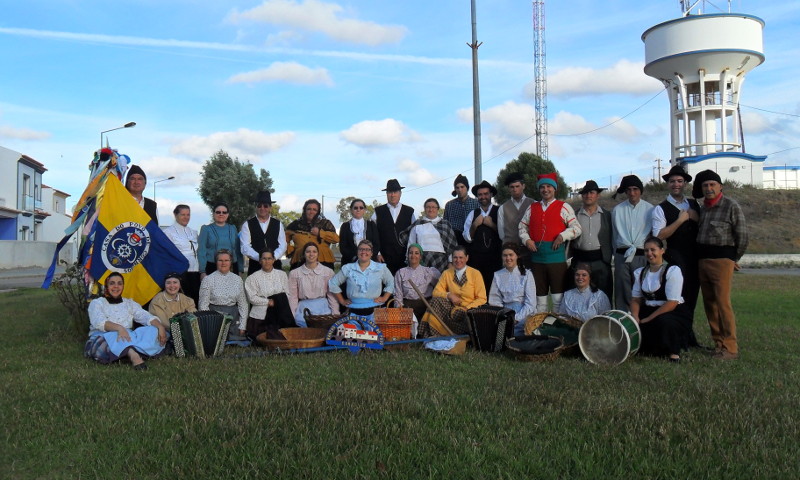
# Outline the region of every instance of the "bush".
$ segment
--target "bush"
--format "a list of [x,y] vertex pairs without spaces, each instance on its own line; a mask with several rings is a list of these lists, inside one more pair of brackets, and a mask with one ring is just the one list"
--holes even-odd
[[67,267],[65,273],[56,278],[53,284],[63,306],[68,310],[70,317],[70,326],[72,331],[77,335],[85,338],[88,333],[89,320],[88,315],[88,307],[89,301],[93,298],[88,293],[84,280],[84,271],[82,265],[76,262]]

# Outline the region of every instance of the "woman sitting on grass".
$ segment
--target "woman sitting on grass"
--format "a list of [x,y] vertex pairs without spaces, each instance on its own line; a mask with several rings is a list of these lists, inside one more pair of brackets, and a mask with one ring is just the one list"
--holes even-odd
[[502,248],[502,256],[504,268],[494,273],[489,295],[488,302],[492,306],[508,308],[515,311],[515,324],[514,335],[519,336],[524,335],[524,328],[527,317],[536,313],[536,291],[535,282],[531,271],[519,264],[519,246],[514,243],[505,243]]
[[230,325],[228,335],[228,341],[243,346],[249,345],[249,341],[245,335],[246,321],[248,317],[248,303],[244,288],[244,284],[239,275],[231,270],[234,257],[228,249],[221,249],[216,254],[216,271],[205,277],[201,283],[198,308],[202,311],[211,310],[232,316],[233,320]]
[[574,280],[576,288],[570,290],[565,293],[557,313],[561,313],[580,320],[584,322],[611,309],[610,301],[605,293],[597,288],[592,278],[592,271],[590,265],[586,263],[579,263],[574,270]]
[[[133,300],[121,297],[124,287],[124,278],[120,273],[114,272],[105,279],[105,296],[92,301],[88,308],[90,324],[89,338],[85,345],[84,355],[106,365],[125,357],[129,358],[135,370],[146,370],[147,366],[143,357],[154,357],[162,353],[167,339],[167,332],[157,317],[149,313]],[[133,322],[144,326],[132,331]]]
[[[443,272],[434,290],[430,304],[437,317],[456,334],[469,333],[468,320],[466,316],[466,310],[486,304],[487,300],[485,285],[481,272],[467,265],[468,257],[464,246],[457,246],[454,250],[452,256],[452,266]],[[423,337],[429,335],[428,327],[431,312],[425,314],[420,329],[419,336]]]
[[424,249],[419,245],[413,242],[407,249],[407,258],[408,266],[400,269],[395,275],[395,299],[402,307],[412,308],[417,320],[421,320],[426,310],[425,302],[419,296],[409,282],[413,282],[422,293],[427,301],[431,298],[433,289],[442,273],[436,268],[421,264],[424,256]]
[[[350,309],[351,314],[363,316],[372,321],[374,308],[385,303],[394,291],[394,279],[386,265],[372,260],[373,246],[369,240],[361,240],[357,247],[358,262],[345,264],[341,269],[329,282],[329,289],[334,295],[340,304]],[[341,286],[346,283],[347,300],[343,296]]]
[[260,260],[261,269],[249,276],[245,282],[245,290],[251,306],[246,325],[247,337],[253,340],[262,333],[267,332],[267,336],[274,335],[279,328],[296,327],[287,295],[288,283],[288,277],[283,270],[274,268],[275,258],[272,249],[267,249],[260,254]]
[[171,318],[179,314],[187,312],[194,312],[197,310],[193,299],[181,293],[181,275],[174,273],[170,273],[165,277],[164,290],[156,295],[151,301],[148,309],[150,313],[158,317],[162,325],[169,331]]
[[319,262],[319,248],[315,242],[307,242],[303,248],[304,262],[300,267],[291,271],[288,278],[288,296],[290,307],[293,313],[295,322],[299,327],[307,327],[303,311],[307,308],[312,315],[339,314],[339,305],[334,295],[329,291],[328,282],[334,275],[334,271]]
[[668,356],[670,362],[680,363],[680,351],[688,348],[692,321],[681,294],[683,286],[683,278],[681,270],[678,266],[669,266],[663,259],[666,248],[665,240],[650,236],[644,243],[644,253],[649,265],[634,271],[634,280],[632,290],[631,314],[639,324],[642,335],[642,342],[640,353],[659,356]]

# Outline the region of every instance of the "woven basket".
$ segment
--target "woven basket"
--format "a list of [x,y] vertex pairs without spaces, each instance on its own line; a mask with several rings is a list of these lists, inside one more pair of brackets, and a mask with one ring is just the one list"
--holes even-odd
[[556,318],[568,326],[575,328],[579,330],[583,324],[580,320],[563,314],[548,312],[542,312],[540,313],[534,314],[527,317],[524,329],[525,335],[530,335],[543,324],[546,318],[551,317]]
[[406,340],[411,338],[411,334],[413,321],[413,308],[393,307],[391,305],[400,303],[393,299],[388,303],[386,308],[376,308],[373,315],[376,324],[381,330],[384,336],[385,341]]
[[285,350],[305,348],[314,348],[323,346],[325,343],[325,338],[327,334],[327,330],[318,328],[308,328],[293,327],[289,328],[283,328],[278,331],[286,338],[282,340],[274,339],[268,339],[265,332],[256,337],[257,342],[269,350]]
[[308,328],[314,328],[325,329],[327,332],[333,324],[339,320],[348,316],[350,311],[347,308],[343,313],[337,314],[323,314],[317,315],[311,314],[309,310],[306,308],[303,313]]
[[561,345],[551,352],[536,354],[523,351],[515,345],[513,343],[514,337],[508,339],[506,348],[510,355],[516,359],[521,361],[532,362],[538,362],[553,361],[566,350],[561,339],[556,337],[547,337],[553,339],[557,339],[561,341]]

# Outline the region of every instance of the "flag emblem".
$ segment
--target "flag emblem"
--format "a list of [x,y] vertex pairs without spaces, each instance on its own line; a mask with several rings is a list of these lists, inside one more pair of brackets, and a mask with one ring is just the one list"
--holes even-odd
[[121,273],[128,273],[146,257],[150,249],[151,241],[150,234],[144,226],[136,222],[128,222],[121,223],[112,229],[103,241],[101,256],[104,264],[108,270]]

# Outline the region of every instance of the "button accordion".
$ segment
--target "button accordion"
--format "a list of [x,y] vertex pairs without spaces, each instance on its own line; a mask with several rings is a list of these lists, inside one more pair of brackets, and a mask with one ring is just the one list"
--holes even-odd
[[232,317],[215,311],[198,311],[179,314],[170,319],[170,328],[175,350],[175,356],[180,357],[194,356],[202,358],[220,356],[224,349],[229,327],[232,321]]

